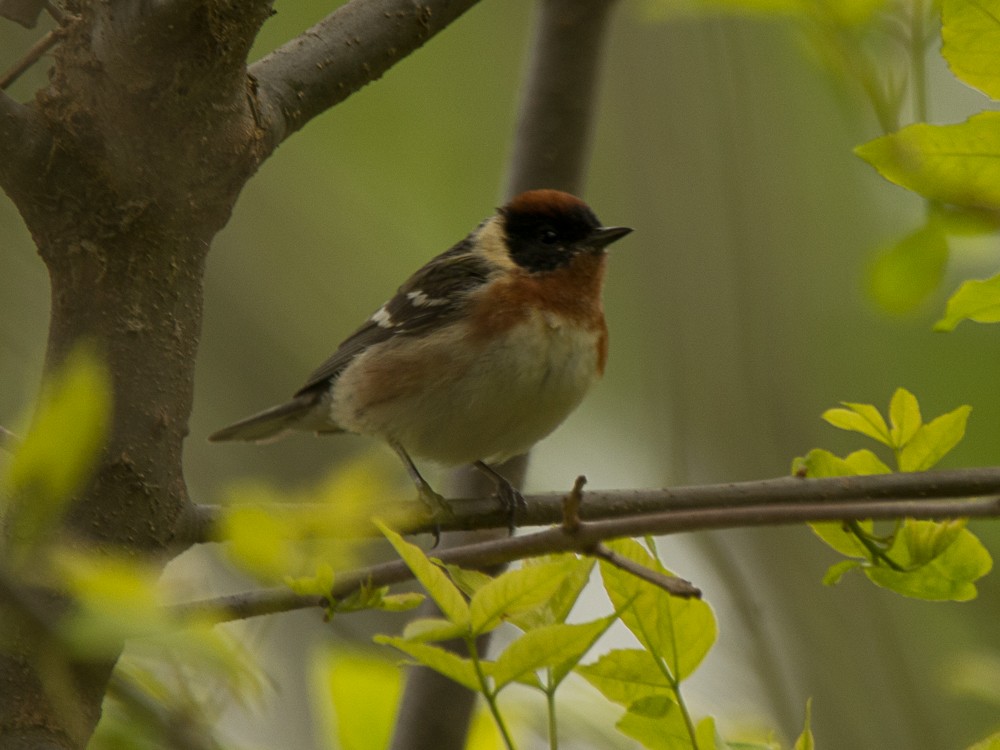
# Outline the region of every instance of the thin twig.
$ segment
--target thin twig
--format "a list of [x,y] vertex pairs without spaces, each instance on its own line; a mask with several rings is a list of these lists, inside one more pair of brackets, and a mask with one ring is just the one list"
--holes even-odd
[[5,73],[0,78],[0,90],[5,90],[25,72],[37,62],[40,58],[60,41],[63,35],[62,29],[54,29],[49,31],[33,44],[26,54],[19,60]]
[[[571,535],[560,526],[529,534],[444,550],[434,556],[443,562],[471,568],[490,567],[526,558],[563,552],[591,553],[595,546],[611,539],[647,535],[662,535],[703,530],[860,519],[892,519],[904,517],[917,519],[1000,518],[1000,496],[979,500],[913,500],[866,502],[856,500],[701,509],[690,509],[586,523]],[[285,589],[270,589],[177,605],[171,608],[171,614],[178,617],[210,617],[220,622],[317,606],[325,606],[327,599],[297,595]],[[339,574],[330,593],[331,599],[340,599],[356,591],[363,585],[378,587],[410,580],[412,575],[404,563],[397,560]]]
[[671,595],[683,598],[701,598],[702,591],[685,579],[675,576],[669,576],[635,562],[615,552],[603,544],[598,544],[593,549],[590,554],[662,589]]

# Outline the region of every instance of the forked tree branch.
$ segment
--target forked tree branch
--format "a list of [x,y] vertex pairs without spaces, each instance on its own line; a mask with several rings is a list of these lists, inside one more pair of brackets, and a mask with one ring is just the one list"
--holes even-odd
[[[830,521],[898,519],[1000,518],[1000,496],[976,500],[935,499],[894,501],[818,500],[797,504],[786,501],[721,508],[687,509],[582,523],[577,526],[563,525],[530,534],[443,550],[433,555],[442,562],[469,568],[486,568],[530,557],[566,552],[592,554],[596,546],[607,540],[646,535],[661,536],[684,532]],[[297,595],[285,589],[270,589],[178,605],[171,608],[171,614],[180,618],[206,616],[221,622],[267,614],[327,605],[328,599]],[[397,560],[339,574],[328,598],[334,601],[354,593],[363,586],[379,587],[410,580],[412,575],[404,563]]]
[[303,33],[250,66],[249,73],[256,83],[259,109],[263,114],[272,149],[310,120],[341,101],[365,85],[377,79],[396,63],[406,57],[474,5],[479,0],[352,0]]

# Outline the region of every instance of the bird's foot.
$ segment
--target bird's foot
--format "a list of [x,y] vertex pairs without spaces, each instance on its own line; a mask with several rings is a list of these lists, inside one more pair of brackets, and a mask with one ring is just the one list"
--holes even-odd
[[433,549],[439,545],[441,537],[441,521],[454,518],[454,513],[445,498],[424,481],[417,484],[419,501],[423,504],[430,516],[433,524],[432,533],[434,537]]
[[478,461],[474,465],[478,469],[491,478],[495,485],[495,496],[501,504],[507,515],[509,533],[513,535],[516,528],[516,515],[518,511],[526,509],[527,505],[522,495],[506,478],[484,462]]

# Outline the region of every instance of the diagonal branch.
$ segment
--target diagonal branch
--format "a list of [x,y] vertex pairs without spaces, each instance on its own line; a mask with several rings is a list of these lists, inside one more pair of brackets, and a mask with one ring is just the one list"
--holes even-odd
[[256,83],[258,99],[257,107],[264,115],[272,149],[314,117],[338,103],[365,85],[377,79],[397,62],[406,57],[474,5],[479,0],[351,0],[307,31],[250,66],[249,73]]
[[[808,522],[906,518],[923,519],[968,518],[1000,518],[1000,496],[977,500],[911,500],[895,502],[870,502],[851,500],[806,503],[797,505],[787,503],[724,508],[690,509],[585,523],[571,531],[562,525],[531,534],[473,544],[440,551],[434,555],[443,563],[478,569],[495,566],[530,557],[566,552],[589,554],[602,542],[617,538],[757,526],[789,525]],[[171,614],[180,618],[207,617],[219,622],[325,605],[326,601],[318,597],[297,595],[285,589],[270,589],[177,605],[171,608]],[[379,587],[410,580],[413,576],[402,561],[397,560],[339,574],[330,593],[331,599],[340,599],[356,591],[362,586]]]

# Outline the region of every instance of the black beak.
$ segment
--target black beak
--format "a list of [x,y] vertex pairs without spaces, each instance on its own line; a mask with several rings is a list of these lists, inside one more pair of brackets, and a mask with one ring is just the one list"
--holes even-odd
[[628,227],[598,227],[591,232],[586,243],[594,250],[599,250],[604,248],[625,236],[634,230]]

